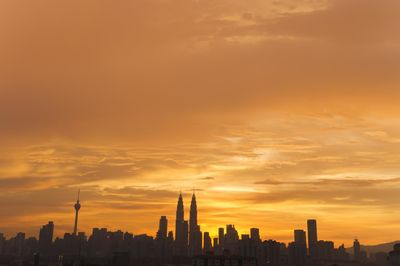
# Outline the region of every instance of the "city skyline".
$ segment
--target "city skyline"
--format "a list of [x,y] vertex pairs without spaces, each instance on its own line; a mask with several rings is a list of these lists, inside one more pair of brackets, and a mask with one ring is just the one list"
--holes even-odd
[[397,266],[400,261],[400,241],[395,241],[374,246],[362,246],[359,240],[355,238],[351,247],[347,247],[343,244],[339,245],[333,241],[319,238],[317,219],[307,219],[307,229],[293,228],[292,240],[286,243],[270,238],[263,238],[258,227],[248,228],[246,233],[239,233],[234,224],[227,220],[224,227],[218,227],[218,234],[214,236],[207,231],[203,232],[199,221],[197,201],[195,190],[191,193],[190,209],[189,214],[185,216],[184,198],[180,190],[176,206],[175,231],[168,231],[168,216],[160,215],[157,232],[154,236],[123,231],[119,229],[114,231],[104,227],[93,227],[90,235],[78,230],[79,223],[78,214],[82,206],[80,200],[80,190],[79,188],[77,200],[73,207],[75,214],[72,232],[64,232],[62,238],[54,235],[55,224],[53,220],[41,226],[38,237],[27,236],[25,232],[19,232],[13,237],[7,237],[0,231],[0,260],[8,265],[13,265],[17,264],[30,266],[51,265],[94,265],[121,266],[136,265],[140,266],[149,265],[169,266],[176,265],[231,265],[254,266],[258,265],[281,266],[318,266],[325,265],[362,266]]
[[[260,228],[261,237],[290,242],[294,228],[306,230],[308,218],[319,221],[318,237],[349,245],[357,236],[363,244],[387,243],[399,238],[392,232],[400,232],[400,74],[400,0],[394,0],[40,0],[1,0],[0,7],[0,214],[0,230],[10,237],[23,230],[29,235],[38,235],[38,229],[50,219],[55,222],[55,235],[72,232],[75,218],[78,222],[77,231],[90,232],[94,225],[111,229],[156,235],[161,214],[168,217],[169,230],[175,228],[177,194],[182,190],[188,230],[192,232],[192,242],[199,230],[214,235],[228,220],[241,234],[254,227]],[[189,219],[192,188],[196,188],[198,219]],[[79,187],[82,191],[79,204],[76,195]]]
[[[205,240],[206,234],[209,239],[211,248],[213,246],[212,241],[221,237],[221,228],[233,226],[239,236],[248,235],[253,239],[258,238],[262,241],[267,240],[272,240],[287,244],[294,242],[304,243],[309,251],[310,258],[316,257],[317,252],[318,236],[317,220],[312,218],[306,219],[304,227],[294,227],[295,229],[288,229],[291,233],[291,237],[286,241],[275,239],[270,235],[263,234],[263,228],[258,228],[256,224],[251,227],[239,229],[232,223],[228,221],[223,225],[217,227],[212,230],[207,230],[201,231],[201,223],[198,225],[197,201],[194,189],[190,195],[191,200],[188,215],[185,217],[184,196],[180,190],[176,207],[175,219],[169,219],[167,215],[160,215],[160,220],[157,224],[158,231],[148,232],[133,232],[129,230],[122,230],[119,228],[111,228],[100,226],[91,227],[90,230],[78,230],[78,213],[81,208],[80,199],[81,189],[78,189],[78,195],[77,200],[73,207],[75,211],[74,221],[71,231],[67,231],[56,230],[53,219],[50,219],[47,225],[43,225],[38,234],[28,235],[30,237],[41,237],[42,231],[47,232],[47,227],[51,225],[51,235],[50,239],[62,238],[66,233],[76,237],[80,233],[86,234],[95,228],[100,229],[110,229],[132,234],[134,236],[144,234],[159,239],[167,239],[167,235],[171,233],[177,245],[174,249],[174,253],[182,255],[188,255],[193,256],[200,255],[207,250]],[[335,243],[338,245],[348,243],[349,247],[359,240],[358,236],[343,243]],[[22,229],[16,233],[12,233],[8,235],[0,232],[4,237],[11,237],[22,233],[26,234]],[[399,241],[393,238],[390,242]],[[198,237],[196,231],[200,234]],[[188,220],[184,218],[188,216]],[[169,224],[168,221],[173,222]]]

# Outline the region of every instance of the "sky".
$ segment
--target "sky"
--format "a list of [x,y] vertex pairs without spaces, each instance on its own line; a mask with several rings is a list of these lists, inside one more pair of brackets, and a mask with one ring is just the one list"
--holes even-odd
[[287,242],[293,240],[293,229],[306,229],[306,219],[318,219],[319,238],[350,245],[356,236],[366,245],[399,240],[400,220],[400,109],[398,102],[400,95],[400,2],[396,0],[124,0],[117,1],[103,0],[2,0],[0,4],[0,206],[0,231],[11,237],[20,231],[36,236],[40,226],[53,219],[57,236],[72,232],[77,191],[81,188],[80,230],[89,233],[95,227],[155,235],[160,215],[167,215],[170,231],[174,229],[175,212],[179,191],[183,193],[187,219],[192,189],[196,191],[200,228],[216,236],[218,227],[234,224],[240,233],[248,233],[250,227],[259,227],[263,238]]

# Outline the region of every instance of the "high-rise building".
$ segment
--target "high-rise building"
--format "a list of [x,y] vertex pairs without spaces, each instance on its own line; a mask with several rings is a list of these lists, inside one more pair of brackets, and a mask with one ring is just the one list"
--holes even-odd
[[230,224],[226,225],[226,234],[224,238],[224,251],[228,252],[232,254],[235,254],[237,250],[237,247],[239,239],[239,235],[234,225]]
[[161,216],[159,223],[159,228],[157,234],[157,238],[160,239],[166,239],[167,237],[167,233],[168,221],[166,217],[167,216]]
[[296,229],[298,230],[294,230],[294,239],[296,244],[306,245],[306,234],[304,230]]
[[209,232],[204,232],[204,252],[207,253],[205,252],[210,252],[212,249],[212,242],[211,238],[209,234]]
[[215,254],[219,254],[220,253],[219,249],[220,251],[219,247],[218,238],[214,237],[216,238],[213,238],[213,245],[212,250],[213,250]]
[[189,227],[190,225],[189,232],[189,236],[190,238],[190,234],[196,231],[197,231],[198,227],[197,218],[197,206],[195,194],[193,192],[191,203],[190,210],[190,214]]
[[74,206],[75,212],[75,219],[73,235],[75,236],[77,235],[78,225],[78,214],[81,207],[80,200],[80,190],[78,190],[78,196],[77,201]]
[[191,256],[200,255],[202,254],[202,234],[200,230],[200,228],[197,221],[197,206],[195,193],[193,193],[191,203],[190,210],[189,231],[189,253]]
[[318,256],[318,249],[317,245],[318,241],[317,230],[317,222],[315,219],[311,219],[307,221],[308,244],[309,254],[311,258],[317,258]]
[[334,243],[331,241],[325,241],[321,240],[317,242],[318,251],[317,249],[318,254],[318,258],[321,259],[328,260],[333,259],[335,251],[334,247]]
[[224,236],[225,238],[224,232],[224,228],[219,228],[218,231],[218,239],[219,251],[222,252],[224,248]]
[[353,249],[354,259],[356,260],[360,260],[361,258],[361,252],[360,241],[359,243],[358,239],[355,239],[353,243]]
[[180,192],[178,200],[176,213],[175,230],[175,236],[174,251],[175,255],[180,256],[186,256],[187,254],[188,232],[188,226],[187,221],[184,220],[184,207],[182,195]]
[[189,223],[186,219],[183,223],[182,230],[182,236],[183,234],[182,241],[182,253],[180,253],[184,256],[186,256],[188,255],[188,251],[189,235]]
[[262,252],[263,256],[262,256],[261,260],[259,260],[260,265],[264,265],[277,266],[282,265],[280,259],[281,261],[281,243],[277,242],[273,240],[267,240],[269,241],[264,241],[262,245]]
[[182,225],[184,221],[184,208],[182,195],[180,192],[177,205],[176,215],[175,234],[175,239],[178,240],[180,239],[181,235]]
[[259,228],[251,228],[250,231],[250,239],[255,242],[257,242],[257,243],[261,241],[259,230]]
[[16,236],[15,238],[17,255],[20,257],[23,257],[24,253],[25,237],[25,233],[21,232],[19,232]]
[[[161,216],[159,223],[159,228],[157,232],[155,244],[156,248],[157,256],[158,256],[163,259],[167,257],[168,253],[169,244],[167,240],[167,233],[168,221],[166,217],[167,216]],[[171,236],[173,238],[172,233]]]
[[50,253],[53,239],[54,227],[54,223],[51,221],[49,221],[48,224],[42,226],[39,233],[39,252],[44,255],[48,255]]
[[294,242],[289,244],[289,266],[304,266],[306,265],[307,255],[306,234],[307,233],[303,230],[297,229],[299,230],[294,230]]

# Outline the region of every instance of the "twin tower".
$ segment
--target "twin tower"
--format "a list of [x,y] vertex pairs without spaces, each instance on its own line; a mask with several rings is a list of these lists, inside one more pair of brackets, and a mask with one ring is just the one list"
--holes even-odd
[[176,217],[175,240],[175,255],[182,256],[187,256],[202,255],[202,233],[198,224],[197,219],[197,208],[196,197],[193,192],[190,209],[190,215],[189,222],[184,219],[184,206],[183,201],[182,194],[180,193],[177,206]]

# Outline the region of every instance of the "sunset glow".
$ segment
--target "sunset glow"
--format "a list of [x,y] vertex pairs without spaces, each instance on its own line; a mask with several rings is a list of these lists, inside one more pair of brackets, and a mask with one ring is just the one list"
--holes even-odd
[[1,231],[10,236],[22,231],[37,236],[39,226],[53,219],[57,236],[72,231],[77,191],[81,189],[80,229],[90,233],[92,226],[156,235],[160,215],[166,215],[173,231],[178,194],[182,191],[186,215],[189,209],[192,190],[196,190],[199,225],[215,237],[219,227],[234,223],[240,233],[248,233],[249,227],[260,227],[261,237],[286,242],[293,240],[293,228],[306,228],[306,219],[318,219],[320,237],[350,245],[356,236],[366,244],[394,241],[394,232],[400,231],[400,26],[400,1],[314,0],[197,0],[95,1],[5,0],[0,3],[0,212],[7,215],[0,220]]

